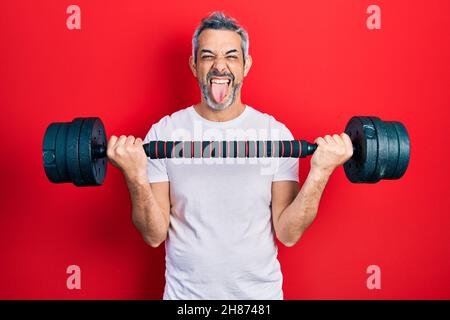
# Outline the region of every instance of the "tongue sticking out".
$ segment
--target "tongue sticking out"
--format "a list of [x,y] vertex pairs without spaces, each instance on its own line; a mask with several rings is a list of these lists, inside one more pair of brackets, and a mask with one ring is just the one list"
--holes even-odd
[[215,101],[218,103],[222,103],[224,98],[225,97],[228,85],[225,83],[223,84],[213,83],[211,84],[212,94],[213,96]]

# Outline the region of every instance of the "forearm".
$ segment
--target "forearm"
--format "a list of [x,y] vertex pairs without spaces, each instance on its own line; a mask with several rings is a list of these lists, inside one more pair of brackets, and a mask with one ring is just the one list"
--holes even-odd
[[277,236],[280,241],[287,246],[292,246],[298,241],[304,232],[311,224],[314,220],[317,214],[321,197],[327,183],[331,174],[331,172],[316,170],[311,170],[308,175],[300,191],[292,202],[280,215],[277,225]]
[[158,204],[147,179],[131,178],[126,177],[126,181],[131,199],[132,209],[132,219],[135,226],[140,232],[147,243],[153,247],[156,247],[166,239],[169,222]]

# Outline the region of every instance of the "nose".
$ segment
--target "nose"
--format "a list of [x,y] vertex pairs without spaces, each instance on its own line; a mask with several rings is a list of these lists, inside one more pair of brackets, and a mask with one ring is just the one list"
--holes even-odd
[[228,70],[227,63],[226,65],[226,60],[222,57],[217,57],[214,61],[212,68],[217,70],[221,73],[222,73]]

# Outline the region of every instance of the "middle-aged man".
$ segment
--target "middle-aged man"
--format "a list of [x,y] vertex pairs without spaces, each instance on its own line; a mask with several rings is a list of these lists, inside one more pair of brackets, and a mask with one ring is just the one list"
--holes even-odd
[[[277,247],[274,234],[282,244],[289,247],[297,243],[316,216],[321,196],[332,172],[350,158],[353,152],[351,140],[345,133],[316,138],[318,147],[311,159],[310,171],[300,191],[298,184],[298,158],[235,159],[147,159],[141,144],[153,140],[201,140],[205,141],[226,140],[294,140],[291,132],[273,117],[243,103],[240,98],[243,81],[252,66],[247,32],[233,19],[220,12],[215,12],[202,20],[194,34],[192,55],[189,60],[189,66],[200,87],[202,101],[164,117],[152,127],[144,140],[130,136],[111,136],[107,152],[110,161],[122,171],[128,186],[132,204],[132,220],[148,244],[155,248],[165,241],[166,255],[166,282],[163,299],[283,299],[282,275],[277,255]],[[259,79],[262,88],[264,79]],[[176,83],[175,88],[184,84]]]

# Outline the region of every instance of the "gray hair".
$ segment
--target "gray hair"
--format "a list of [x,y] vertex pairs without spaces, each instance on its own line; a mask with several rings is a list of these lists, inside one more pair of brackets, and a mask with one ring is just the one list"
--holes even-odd
[[212,12],[209,16],[202,19],[200,25],[196,29],[193,36],[192,41],[192,56],[194,57],[194,61],[197,62],[197,52],[199,45],[198,39],[202,31],[207,29],[222,30],[228,30],[233,31],[239,34],[241,38],[241,44],[243,55],[244,61],[244,65],[249,49],[249,40],[247,31],[241,26],[238,23],[234,18],[227,16],[222,12]]

